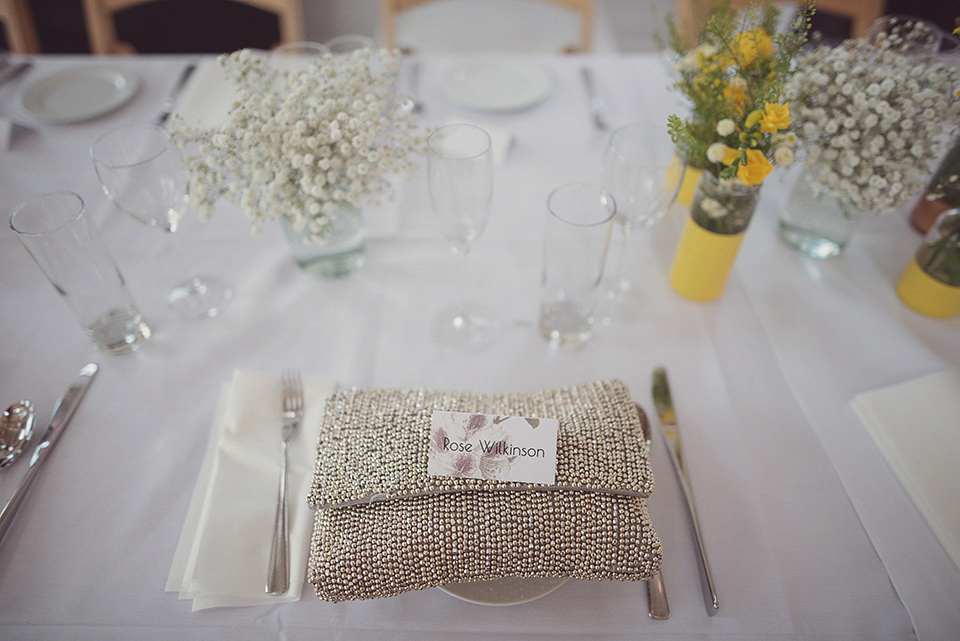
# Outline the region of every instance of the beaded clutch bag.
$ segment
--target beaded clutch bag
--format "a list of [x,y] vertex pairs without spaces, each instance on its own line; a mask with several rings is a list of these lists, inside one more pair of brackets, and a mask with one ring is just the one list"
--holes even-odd
[[[320,598],[331,601],[385,597],[454,582],[488,580],[506,577],[568,577],[586,579],[645,580],[659,569],[663,550],[650,522],[645,500],[654,486],[640,423],[646,419],[620,381],[602,381],[572,387],[521,394],[486,394],[424,390],[341,390],[329,397],[319,438],[317,462],[308,501],[316,510],[307,575]],[[558,419],[556,482],[551,485],[427,475],[427,463],[431,417],[435,410]]]

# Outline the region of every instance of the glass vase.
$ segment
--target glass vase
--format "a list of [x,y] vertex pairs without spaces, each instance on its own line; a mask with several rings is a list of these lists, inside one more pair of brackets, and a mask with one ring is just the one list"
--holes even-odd
[[303,270],[317,277],[324,278],[344,276],[358,270],[365,263],[365,231],[362,213],[358,208],[343,206],[334,214],[330,227],[322,240],[318,242],[311,240],[295,230],[286,219],[282,219],[282,226],[294,259]]
[[897,284],[897,293],[903,302],[916,311],[935,318],[949,318],[960,314],[960,209],[954,208],[942,213],[925,237],[924,241],[905,269]]
[[722,181],[705,171],[696,187],[693,200],[669,275],[670,283],[679,294],[692,300],[703,302],[714,300],[721,295],[758,202],[760,185],[749,186],[739,182]]
[[859,216],[859,212],[834,196],[825,188],[814,184],[808,171],[804,170],[799,177],[780,216],[780,237],[789,244],[812,257],[823,259],[840,254],[851,239]]

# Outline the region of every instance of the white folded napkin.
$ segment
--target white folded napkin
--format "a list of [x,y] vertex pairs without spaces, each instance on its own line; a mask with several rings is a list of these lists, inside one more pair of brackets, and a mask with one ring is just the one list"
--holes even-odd
[[228,122],[228,114],[236,98],[236,90],[216,58],[207,58],[198,63],[197,67],[182,92],[175,108],[174,113],[182,118],[189,127],[219,129]]
[[491,136],[491,150],[494,164],[499,166],[504,164],[513,142],[513,136],[511,132],[498,126],[487,123],[458,118],[448,118],[443,124],[444,126],[452,124],[470,124],[485,130]]
[[12,131],[14,123],[11,119],[4,117],[0,117],[0,151],[5,151],[9,148]]
[[193,610],[217,607],[253,605],[295,601],[300,599],[305,576],[314,514],[306,503],[315,461],[317,438],[326,397],[336,388],[331,381],[314,377],[304,377],[305,412],[299,432],[288,445],[287,483],[291,588],[282,596],[268,596],[265,591],[278,491],[281,460],[280,377],[237,369],[231,382],[223,385],[208,447],[165,589],[180,594],[180,598],[193,598]]
[[960,456],[960,371],[948,370],[899,384],[858,394],[850,403],[916,504],[956,564],[960,567]]

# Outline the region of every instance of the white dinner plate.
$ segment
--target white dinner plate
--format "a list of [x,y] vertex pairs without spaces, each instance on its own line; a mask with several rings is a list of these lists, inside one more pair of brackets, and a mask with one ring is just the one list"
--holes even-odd
[[482,56],[460,62],[449,69],[442,80],[441,90],[445,97],[453,103],[467,108],[494,112],[518,110],[532,106],[543,100],[551,91],[551,78],[543,67],[530,61],[504,56]]
[[552,592],[569,580],[565,577],[521,578],[513,577],[507,577],[495,580],[446,584],[439,588],[445,592],[467,602],[484,605],[494,605],[501,606],[522,604],[536,600]]
[[82,66],[61,71],[39,79],[24,90],[21,99],[23,109],[38,121],[59,124],[84,121],[110,112],[131,100],[139,88],[139,80],[137,76],[126,71],[100,66]]

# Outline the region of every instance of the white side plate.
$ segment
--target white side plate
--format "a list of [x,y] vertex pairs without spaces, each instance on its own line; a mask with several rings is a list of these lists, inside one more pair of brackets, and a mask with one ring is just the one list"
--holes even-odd
[[139,77],[126,71],[98,66],[85,66],[65,70],[42,78],[27,87],[21,97],[23,110],[40,122],[60,124],[84,121],[107,113],[118,108],[133,98],[139,88]]
[[452,583],[439,587],[445,592],[467,602],[484,605],[493,605],[502,606],[523,604],[543,597],[552,592],[569,580],[564,577],[524,578],[507,577],[496,580],[468,582],[462,583]]
[[551,78],[543,67],[526,60],[502,56],[482,56],[461,62],[448,69],[442,81],[441,90],[445,97],[453,103],[466,108],[495,112],[519,110],[539,103],[551,92]]

